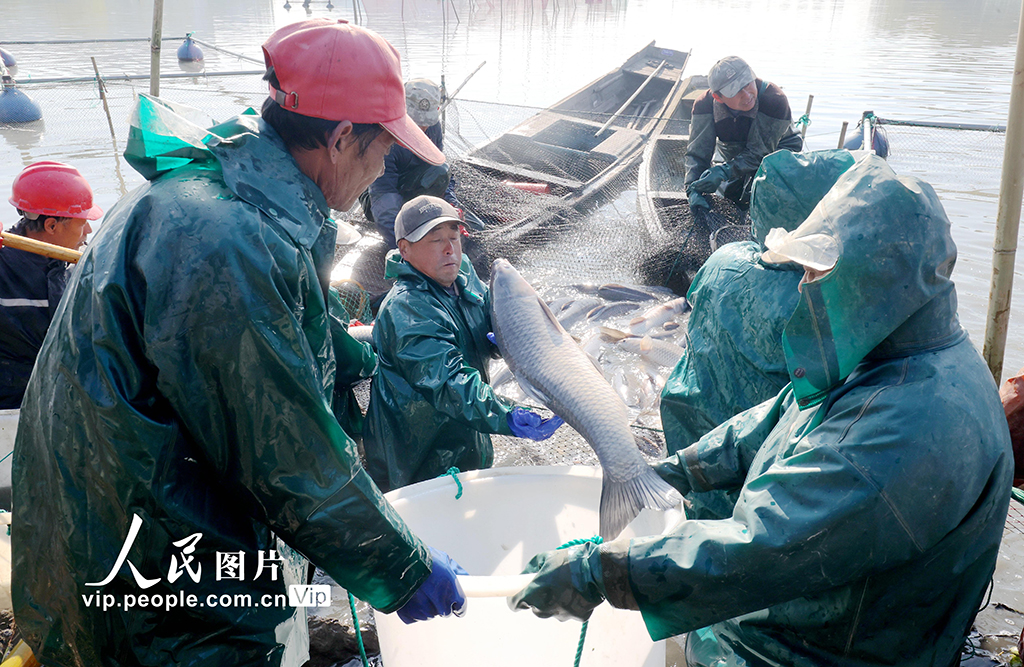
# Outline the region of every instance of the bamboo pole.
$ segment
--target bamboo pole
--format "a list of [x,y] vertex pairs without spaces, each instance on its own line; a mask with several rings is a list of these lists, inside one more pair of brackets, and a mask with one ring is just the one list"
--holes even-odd
[[997,384],[1001,378],[1010,311],[1014,265],[1024,186],[1024,3],[1022,3],[1018,32],[1017,45],[1008,116],[993,253],[993,265],[983,355]]
[[[486,60],[480,63],[462,82],[455,90],[452,94],[447,96],[441,108],[443,113],[447,106],[452,102],[462,89],[477,72],[486,64]],[[444,78],[442,74],[442,79]]]
[[861,127],[862,137],[862,150],[873,151],[873,142],[871,117],[873,117],[873,111],[864,111],[862,117]]
[[806,122],[802,124],[801,135],[802,140],[806,138],[807,129],[810,122],[809,115],[810,114],[814,97],[815,96],[809,94],[805,113],[803,118],[806,119]]
[[3,240],[3,245],[13,248],[72,263],[76,263],[81,258],[81,252],[60,246],[33,239],[6,231],[0,231],[0,236]]
[[151,42],[150,96],[159,97],[160,63],[163,10],[164,0],[154,0],[153,21],[153,26]]
[[95,57],[91,57],[91,61],[94,68],[100,96],[107,119],[113,146],[115,162],[115,171],[120,183],[120,193],[123,197],[126,193],[126,186],[120,169],[119,158],[119,151],[116,139],[116,133],[113,125],[111,113],[110,112],[103,80],[99,72],[97,63]]
[[843,121],[840,134],[837,148],[840,149],[844,148],[845,140],[849,122],[847,121]]

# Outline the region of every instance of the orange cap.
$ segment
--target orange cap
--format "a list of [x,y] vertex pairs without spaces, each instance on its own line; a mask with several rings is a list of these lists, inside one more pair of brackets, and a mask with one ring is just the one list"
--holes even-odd
[[272,34],[263,46],[266,65],[274,68],[281,89],[270,86],[270,96],[282,107],[298,114],[329,120],[381,124],[401,144],[430,164],[444,164],[444,156],[407,114],[399,54],[385,39],[373,31],[351,24],[344,20],[311,19],[283,27]]

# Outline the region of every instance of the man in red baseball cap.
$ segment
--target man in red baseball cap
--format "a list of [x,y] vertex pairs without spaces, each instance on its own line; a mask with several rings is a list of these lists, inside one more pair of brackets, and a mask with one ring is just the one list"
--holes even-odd
[[408,115],[398,53],[386,40],[370,30],[339,20],[316,19],[290,25],[274,33],[263,46],[270,94],[262,109],[263,118],[280,134],[303,172],[317,183],[332,208],[348,211],[357,197],[384,171],[383,158],[395,140],[429,164],[444,164],[444,155]]
[[407,116],[398,54],[383,38],[361,27],[320,19],[287,26],[273,34],[264,46],[270,95],[259,116],[248,112],[207,130],[193,124],[171,103],[140,95],[125,158],[150,181],[118,203],[92,240],[69,284],[26,391],[14,463],[14,606],[21,632],[41,663],[48,665],[302,665],[309,645],[301,601],[317,597],[304,589],[307,558],[360,599],[409,622],[460,611],[465,602],[451,559],[420,541],[388,504],[361,465],[355,444],[338,423],[348,385],[374,371],[373,352],[352,341],[328,285],[337,232],[330,209],[346,210],[383,170],[383,157],[396,140],[432,163],[444,157]]

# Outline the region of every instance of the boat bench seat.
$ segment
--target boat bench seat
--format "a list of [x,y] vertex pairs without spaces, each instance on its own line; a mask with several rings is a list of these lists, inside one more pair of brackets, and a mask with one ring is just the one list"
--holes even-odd
[[614,158],[628,153],[634,150],[643,142],[644,136],[639,131],[613,127],[611,130],[611,135],[595,147],[591,152],[604,154]]

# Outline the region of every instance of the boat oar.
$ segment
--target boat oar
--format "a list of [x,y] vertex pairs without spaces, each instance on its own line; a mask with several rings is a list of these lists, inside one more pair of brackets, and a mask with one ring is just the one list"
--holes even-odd
[[450,94],[440,108],[441,111],[444,111],[450,103],[451,103],[461,90],[469,81],[487,62],[483,61],[471,72],[455,90],[451,95]]
[[33,239],[9,232],[3,230],[0,234],[4,245],[17,249],[72,263],[77,263],[83,253],[75,250]]
[[662,60],[655,70],[651,73],[637,89],[627,100],[607,121],[595,134],[595,137],[600,135],[611,126],[614,121],[627,109],[653,79],[658,75],[668,61]]

